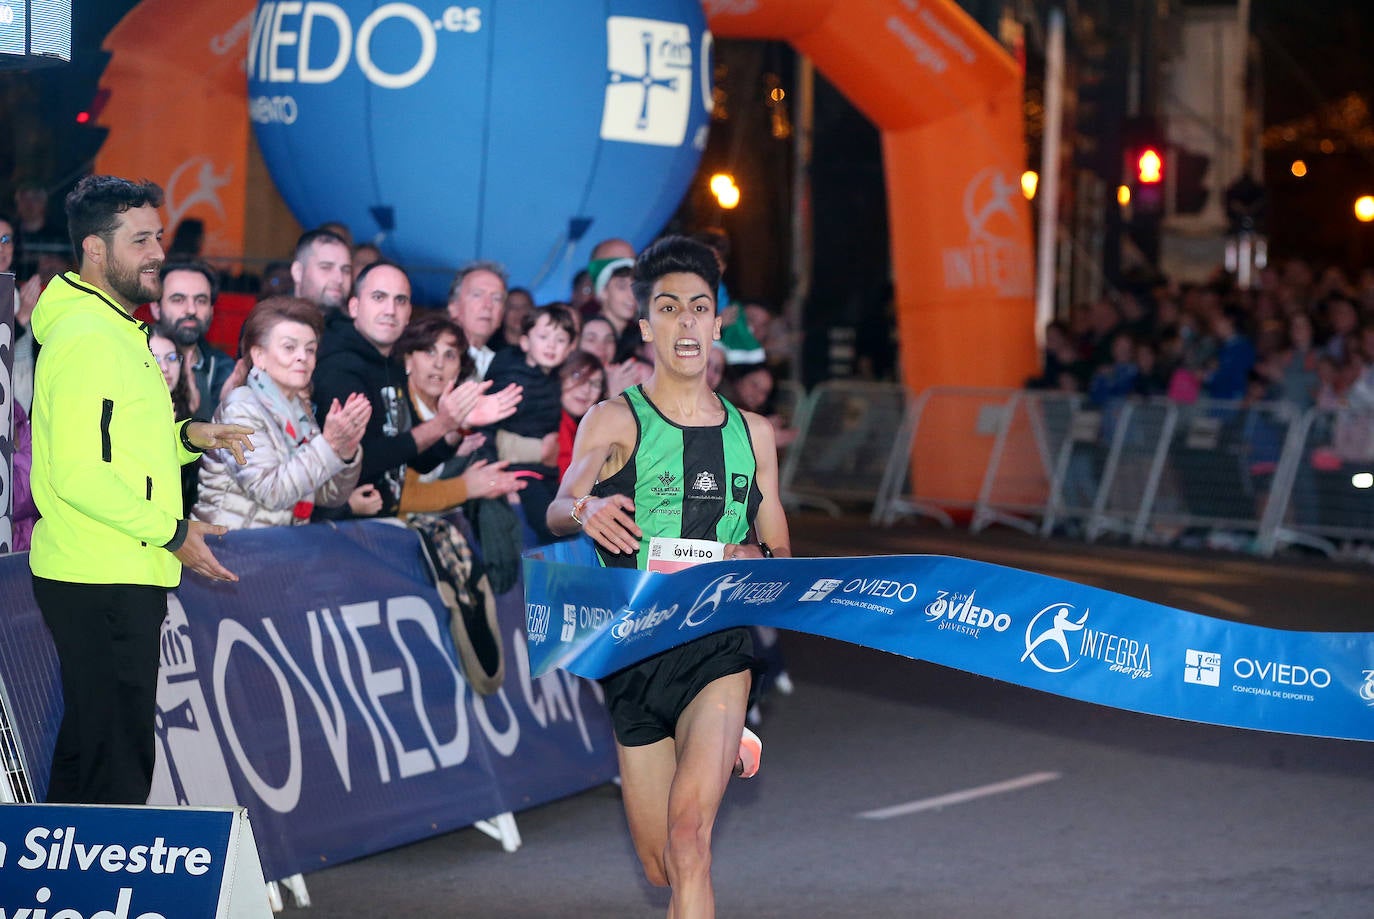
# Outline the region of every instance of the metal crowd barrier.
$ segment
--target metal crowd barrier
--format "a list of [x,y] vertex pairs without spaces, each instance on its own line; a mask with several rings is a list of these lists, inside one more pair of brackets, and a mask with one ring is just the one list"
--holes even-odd
[[[1301,410],[1290,403],[1202,400],[1186,406],[1163,399],[1131,399],[1100,407],[1081,395],[1031,391],[936,387],[906,398],[900,424],[895,427],[874,499],[871,521],[888,526],[906,516],[927,516],[952,526],[951,511],[971,510],[970,528],[974,533],[998,523],[1039,535],[1066,534],[1092,541],[1112,534],[1136,544],[1193,541],[1270,555],[1285,546],[1302,545],[1335,555],[1343,542],[1374,542],[1374,410]],[[872,473],[872,438],[846,438],[843,428],[818,423],[833,451],[830,466],[845,465],[840,453],[851,457],[852,471]],[[970,502],[967,490],[948,491],[950,476],[929,476],[922,461],[982,471],[976,499]],[[852,475],[842,497],[852,498],[863,492]],[[885,389],[883,410],[889,414],[897,397]],[[866,391],[847,390],[849,398]]]
[[780,477],[780,492],[785,507],[816,506],[836,516],[840,510],[838,502],[869,502],[875,500],[885,470],[893,436],[901,426],[907,399],[906,391],[898,384],[835,380],[819,384],[801,404],[794,422],[799,434],[784,456]]
[[[1150,511],[1155,505],[1177,423],[1178,414],[1168,402],[1144,402],[1129,402],[1119,407],[1119,415],[1115,420],[1115,433],[1120,442],[1114,441],[1104,460],[1102,480],[1093,500],[1092,512],[1087,518],[1083,535],[1090,542],[1106,534],[1129,536],[1134,543],[1145,542]],[[1171,506],[1172,497],[1166,497],[1164,506]]]
[[1274,493],[1257,548],[1267,556],[1285,545],[1303,545],[1335,555],[1341,542],[1369,540],[1374,537],[1374,409],[1312,409],[1295,424],[1294,443],[1275,472]]
[[[972,497],[987,487],[990,460],[1005,443],[1006,433],[1020,392],[1006,389],[959,387],[931,387],[915,397],[907,396],[907,408],[887,451],[887,459],[870,520],[889,526],[901,517],[929,516],[947,527],[954,525],[949,510],[973,510],[977,503]],[[913,456],[920,458],[916,470],[911,469]]]
[[[1095,441],[1101,430],[1098,413],[1084,412],[1080,396],[1020,391],[1013,391],[998,419],[996,436],[969,527],[975,533],[995,524],[1004,524],[1031,534],[1039,530],[1034,518],[1048,520],[1047,509],[1054,501],[1063,504],[1066,496],[1058,486],[1067,480],[1066,469],[1078,470],[1083,454],[1079,447],[1086,435]],[[1061,507],[1061,514],[1069,511],[1075,498],[1068,495],[1069,504]]]
[[1243,403],[1201,400],[1191,405],[1161,404],[1174,415],[1172,434],[1156,488],[1142,495],[1142,510],[1148,513],[1149,535],[1141,525],[1140,514],[1132,533],[1132,542],[1145,541],[1149,536],[1164,537],[1179,530],[1219,532],[1258,543],[1269,502],[1273,500],[1273,482],[1284,453],[1298,448],[1297,434],[1302,413],[1288,402]]

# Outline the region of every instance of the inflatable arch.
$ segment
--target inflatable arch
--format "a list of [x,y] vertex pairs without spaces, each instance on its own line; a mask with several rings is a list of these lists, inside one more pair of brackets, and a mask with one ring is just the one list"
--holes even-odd
[[898,324],[905,383],[917,392],[931,385],[1019,386],[1036,371],[1030,213],[1019,187],[1024,161],[1021,74],[1010,56],[951,0],[703,0],[709,26],[720,37],[786,40],[807,56],[882,131]]
[[[1021,75],[1008,54],[951,0],[702,0],[710,29],[724,37],[786,40],[812,60],[883,133],[892,258],[905,383],[917,391],[932,385],[1019,386],[1035,369],[1029,207],[1019,193],[1023,160]],[[250,167],[243,64],[251,33],[253,0],[208,4],[145,0],[110,34],[105,46],[115,54],[101,83],[118,87],[102,120],[111,130],[96,168],[156,179],[168,190],[169,229],[184,215],[200,216],[208,225],[207,255],[253,255],[265,227],[277,223],[246,195]],[[162,120],[175,112],[177,130],[168,132]],[[266,186],[259,171],[253,188]],[[287,248],[277,239],[268,251]]]

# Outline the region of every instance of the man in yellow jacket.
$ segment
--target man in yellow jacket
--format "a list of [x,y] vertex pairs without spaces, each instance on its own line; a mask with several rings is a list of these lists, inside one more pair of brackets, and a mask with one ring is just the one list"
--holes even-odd
[[160,187],[109,176],[87,176],[66,199],[69,230],[81,269],[52,279],[34,310],[32,328],[40,349],[35,371],[32,489],[41,517],[33,533],[30,561],[35,597],[52,635],[61,666],[65,709],[54,754],[47,799],[52,802],[144,804],[149,793],[155,757],[154,712],[161,623],[167,610],[167,590],[178,585],[183,564],[214,580],[237,580],[216,559],[204,539],[225,529],[183,518],[179,469],[206,449],[227,448],[241,461],[252,430],[240,426],[174,421],[169,392],[148,345],[147,329],[131,313],[160,294],[159,270],[163,261]]

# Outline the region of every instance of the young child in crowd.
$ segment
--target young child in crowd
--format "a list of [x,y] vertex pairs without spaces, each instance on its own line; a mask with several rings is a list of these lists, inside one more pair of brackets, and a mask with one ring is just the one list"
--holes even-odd
[[[545,521],[547,507],[557,490],[558,482],[557,462],[558,434],[562,415],[561,386],[558,370],[573,349],[578,331],[576,318],[568,307],[556,304],[534,310],[524,318],[518,347],[500,351],[493,360],[487,376],[496,391],[514,382],[523,387],[523,398],[517,412],[496,426],[495,433],[505,432],[521,438],[542,440],[546,447],[539,463],[511,464],[510,471],[532,472],[520,497],[526,519],[541,544],[554,541]],[[501,438],[495,435],[492,439],[500,444]]]

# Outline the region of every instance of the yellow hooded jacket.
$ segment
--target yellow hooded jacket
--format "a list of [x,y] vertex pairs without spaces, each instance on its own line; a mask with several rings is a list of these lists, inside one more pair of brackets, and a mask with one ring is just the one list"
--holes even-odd
[[33,444],[32,493],[42,517],[34,528],[29,564],[34,575],[52,580],[92,584],[128,584],[173,587],[180,582],[181,564],[166,546],[179,547],[185,536],[179,467],[200,455],[184,446],[181,425],[175,422],[168,387],[149,348],[146,328],[103,292],[69,272],[50,281],[36,306],[32,322],[35,339],[41,347],[36,365],[32,426]]

